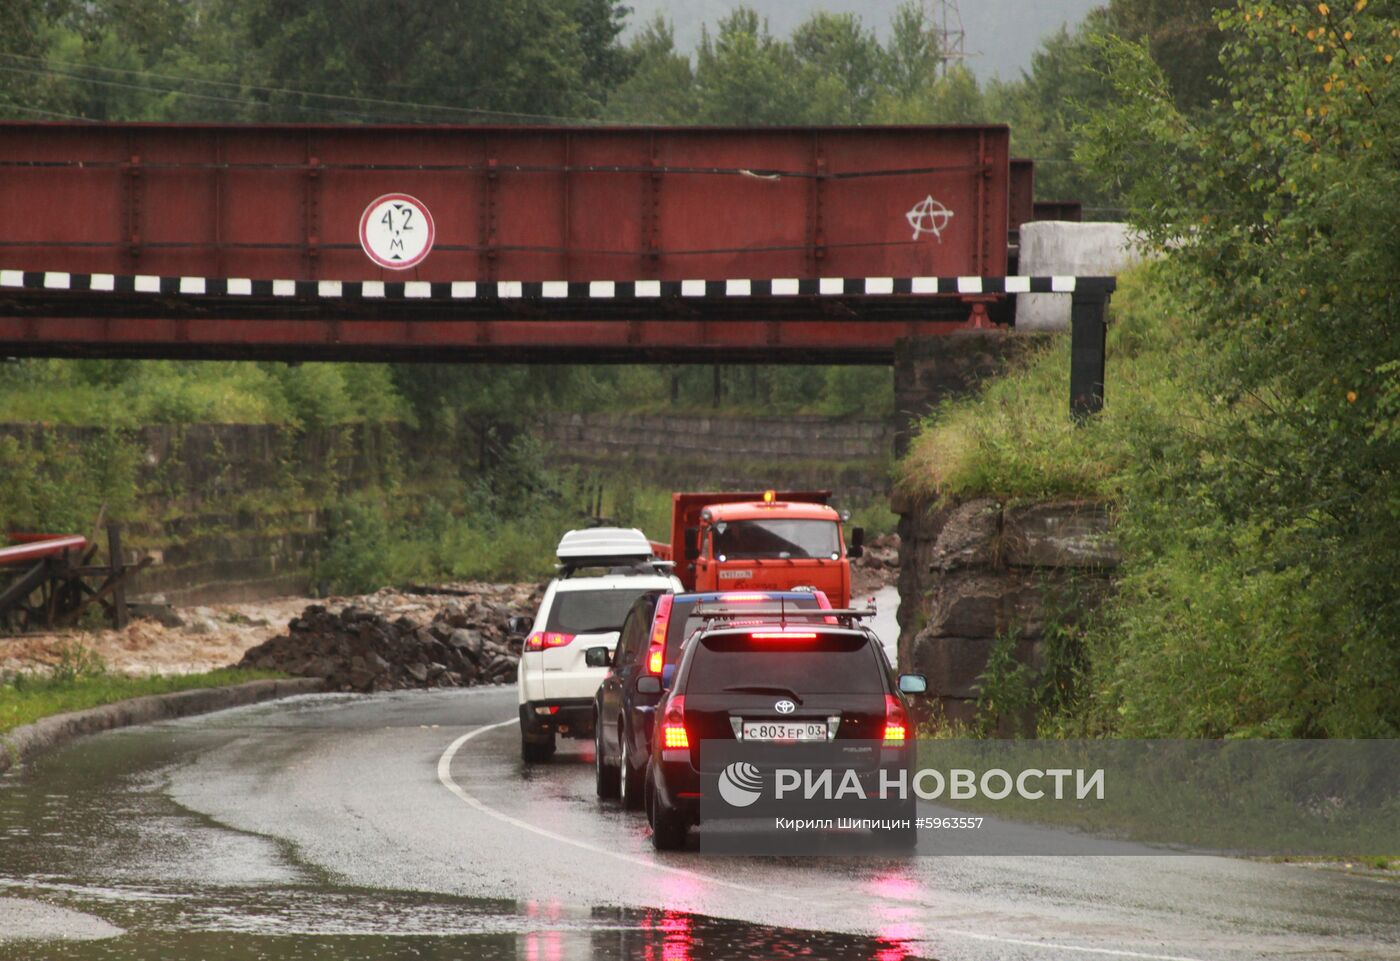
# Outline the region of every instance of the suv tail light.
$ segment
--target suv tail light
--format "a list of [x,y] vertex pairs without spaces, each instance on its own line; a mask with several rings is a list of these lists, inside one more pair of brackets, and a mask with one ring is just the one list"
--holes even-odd
[[574,639],[575,635],[561,632],[540,632],[530,633],[525,642],[524,651],[538,651],[548,648],[555,648],[568,645]]
[[671,697],[663,719],[662,736],[662,748],[666,749],[689,750],[689,740],[684,721],[684,696],[678,694]]
[[646,666],[648,673],[655,675],[661,674],[664,664],[665,647],[673,601],[671,595],[663,595],[659,600],[654,620]]
[[817,634],[813,632],[804,632],[783,631],[779,632],[755,632],[750,636],[755,640],[777,641],[786,640],[816,640]]
[[905,742],[907,733],[907,717],[904,707],[897,697],[887,694],[885,698],[885,724],[883,738],[885,745],[901,745]]

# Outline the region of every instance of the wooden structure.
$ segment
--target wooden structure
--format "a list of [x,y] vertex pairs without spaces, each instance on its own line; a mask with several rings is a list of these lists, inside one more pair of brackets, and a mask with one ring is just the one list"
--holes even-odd
[[91,539],[78,535],[11,533],[9,546],[0,548],[0,633],[12,634],[76,626],[89,610],[100,609],[113,627],[121,628],[127,625],[126,585],[130,576],[151,563],[149,556],[131,567],[124,563],[119,526],[107,524],[108,556],[106,565],[95,563],[98,550],[95,533]]

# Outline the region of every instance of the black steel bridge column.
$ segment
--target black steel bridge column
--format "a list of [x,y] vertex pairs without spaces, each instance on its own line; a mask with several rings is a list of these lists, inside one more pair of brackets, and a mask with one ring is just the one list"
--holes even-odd
[[1112,278],[1080,278],[1072,295],[1071,318],[1070,413],[1075,420],[1080,421],[1102,410],[1104,395],[1106,323],[1107,304],[1115,285]]

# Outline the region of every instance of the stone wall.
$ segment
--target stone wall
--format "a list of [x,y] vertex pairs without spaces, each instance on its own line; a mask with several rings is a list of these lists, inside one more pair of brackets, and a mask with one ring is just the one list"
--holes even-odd
[[138,480],[141,493],[135,517],[121,518],[129,561],[150,553],[158,562],[140,574],[134,588],[140,595],[159,594],[176,604],[247,600],[308,591],[313,560],[324,543],[331,507],[345,495],[383,482],[390,472],[402,470],[405,463],[432,463],[435,441],[398,425],[383,427],[347,426],[295,431],[268,425],[147,426],[135,433],[143,454]]
[[919,421],[945,400],[968,395],[978,389],[984,381],[1002,372],[1019,357],[1048,343],[1048,333],[1033,334],[999,329],[970,329],[942,337],[901,340],[896,346],[894,370],[896,454],[903,453]]
[[[317,554],[323,547],[332,507],[356,491],[397,480],[406,497],[433,496],[447,502],[462,495],[463,483],[479,468],[476,439],[440,436],[398,425],[319,428],[295,431],[278,425],[153,425],[119,435],[135,451],[137,502],[108,514],[122,525],[128,562],[149,554],[158,562],[137,576],[132,595],[161,595],[174,604],[216,603],[307,592]],[[843,507],[885,498],[893,432],[887,422],[803,417],[762,419],[654,415],[552,414],[536,427],[552,464],[595,469],[603,479],[630,476],[659,487],[832,487]],[[85,446],[104,436],[104,429],[0,423],[0,438],[11,436],[27,448],[70,448],[74,465],[90,460]]]
[[1059,603],[1073,603],[1081,613],[1101,598],[1121,558],[1111,536],[1111,513],[1105,504],[1090,502],[1054,502],[1008,507],[990,498],[944,507],[909,503],[895,504],[901,515],[899,639],[899,669],[926,674],[937,710],[948,720],[966,722],[974,720],[978,677],[985,669],[993,646],[999,636],[1017,634],[1016,658],[1035,668],[1042,664],[1047,603],[1058,595]]
[[867,502],[885,498],[894,443],[894,424],[888,420],[868,418],[834,419],[814,416],[752,417],[653,414],[555,413],[542,419],[538,436],[558,461],[585,467],[633,472],[658,484],[683,489],[762,489],[770,487],[834,489],[839,504]]

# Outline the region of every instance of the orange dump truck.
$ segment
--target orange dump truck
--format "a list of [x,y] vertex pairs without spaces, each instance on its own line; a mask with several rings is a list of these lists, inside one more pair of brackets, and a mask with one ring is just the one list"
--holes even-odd
[[855,527],[849,549],[842,537],[843,516],[829,505],[830,491],[769,491],[759,492],[703,493],[674,493],[670,544],[651,544],[659,559],[675,561],[675,572],[687,591],[780,590],[811,586],[824,592],[835,607],[849,608],[851,592],[850,559],[861,556],[864,530]]

